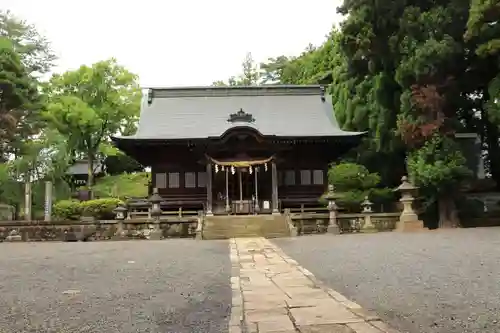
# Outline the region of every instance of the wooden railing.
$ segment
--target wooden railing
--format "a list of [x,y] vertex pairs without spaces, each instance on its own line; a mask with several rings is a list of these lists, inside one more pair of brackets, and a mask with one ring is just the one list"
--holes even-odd
[[[182,207],[180,207],[176,210],[172,210],[168,211],[163,210],[162,213],[162,219],[163,217],[167,218],[172,217],[179,218],[195,216],[199,214],[199,211],[195,210],[185,210],[184,211]],[[150,210],[149,208],[146,210],[135,210],[129,211],[127,215],[127,219],[150,219],[151,217]]]

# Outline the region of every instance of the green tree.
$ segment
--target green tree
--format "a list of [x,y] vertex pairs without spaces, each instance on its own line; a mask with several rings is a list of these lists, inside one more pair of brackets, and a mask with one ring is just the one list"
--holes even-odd
[[[9,11],[4,11],[0,10],[0,37],[9,40],[10,44],[23,66],[26,73],[34,82],[36,77],[49,71],[51,68],[56,57],[55,56],[46,38],[40,34],[34,26],[20,19]],[[18,157],[24,155],[24,144],[40,133],[43,127],[39,114],[40,107],[39,100],[35,99],[31,101],[31,107],[17,110],[16,130],[11,134],[10,143],[8,149],[8,155]]]
[[228,79],[227,82],[220,80],[213,82],[212,86],[249,86],[256,85],[260,84],[260,73],[259,68],[255,62],[250,52],[246,54],[246,55],[242,63],[242,73],[237,76],[233,76]]
[[0,162],[6,160],[9,153],[12,153],[13,142],[22,125],[23,119],[31,116],[34,111],[39,107],[36,104],[39,99],[37,88],[37,82],[31,77],[21,61],[19,56],[14,49],[10,40],[4,37],[0,37],[0,68],[3,68],[0,72]]
[[49,71],[53,65],[56,57],[50,46],[48,40],[37,31],[36,27],[16,17],[12,12],[0,10],[0,37],[5,37],[12,41],[15,50],[19,55],[22,63],[28,70],[30,74],[35,73],[45,73]]
[[138,120],[141,93],[136,76],[118,64],[115,59],[98,62],[90,67],[82,66],[76,70],[53,76],[48,87],[49,102],[45,116],[50,126],[55,129],[66,138],[70,150],[83,157],[88,161],[88,179],[87,186],[92,187],[94,180],[95,164],[100,155],[117,155],[117,150],[113,148],[109,141],[111,135],[128,132],[132,124]]

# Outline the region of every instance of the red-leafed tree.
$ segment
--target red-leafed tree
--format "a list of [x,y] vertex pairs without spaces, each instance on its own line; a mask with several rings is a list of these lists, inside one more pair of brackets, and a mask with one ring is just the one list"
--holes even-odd
[[431,202],[437,201],[439,210],[439,227],[455,227],[459,225],[459,221],[455,201],[455,194],[459,192],[457,188],[463,180],[469,176],[470,172],[465,166],[465,160],[454,139],[454,133],[450,118],[446,117],[447,100],[436,85],[412,85],[411,90],[411,100],[413,111],[410,116],[400,119],[399,124],[399,131],[405,143],[410,150],[408,157],[408,169],[410,176],[416,184],[420,186]]

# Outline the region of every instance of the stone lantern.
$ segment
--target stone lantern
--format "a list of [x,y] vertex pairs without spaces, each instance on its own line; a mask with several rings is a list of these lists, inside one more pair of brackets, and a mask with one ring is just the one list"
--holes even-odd
[[126,213],[128,212],[127,208],[120,204],[112,211],[115,213],[115,219],[119,221],[123,221],[126,217]]
[[373,203],[370,201],[368,196],[365,196],[364,200],[361,204],[362,208],[362,213],[371,213],[372,211],[372,207]]
[[329,221],[327,229],[327,233],[337,234],[341,233],[336,219],[337,215],[337,210],[338,208],[335,202],[336,198],[337,200],[337,195],[335,194],[334,187],[333,185],[328,185],[328,190],[327,194],[323,197],[328,201],[328,205],[327,207],[329,211]]
[[401,213],[399,222],[397,223],[396,230],[401,231],[409,231],[414,230],[423,229],[423,223],[418,217],[413,208],[413,201],[415,200],[414,196],[418,188],[408,181],[407,176],[403,176],[401,185],[395,190],[401,193],[401,197],[400,201],[403,205],[403,209]]
[[151,203],[150,214],[153,218],[155,221],[159,221],[159,217],[161,216],[162,212],[160,205],[161,201],[163,200],[161,196],[158,193],[158,189],[154,187],[153,192],[153,193],[148,200]]
[[160,218],[162,214],[162,210],[161,209],[160,204],[163,200],[161,196],[158,194],[158,190],[157,188],[153,188],[153,194],[150,196],[149,201],[151,203],[150,214],[153,219],[154,223],[154,226],[152,231],[151,231],[149,239],[160,239],[162,234],[160,228]]
[[368,196],[365,196],[364,200],[361,204],[362,209],[362,213],[364,216],[364,223],[362,228],[362,232],[373,232],[377,231],[371,220],[371,214],[373,213],[372,208],[373,203],[370,201]]
[[117,230],[115,236],[120,237],[124,236],[123,220],[124,221],[125,220],[128,210],[127,208],[120,204],[113,211],[115,214],[115,219],[118,221],[117,226]]

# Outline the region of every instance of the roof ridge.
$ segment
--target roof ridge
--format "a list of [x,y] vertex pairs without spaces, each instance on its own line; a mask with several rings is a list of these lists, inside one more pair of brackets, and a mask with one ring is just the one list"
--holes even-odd
[[192,87],[153,88],[149,88],[148,95],[148,99],[159,98],[193,97],[218,97],[241,96],[263,96],[316,95],[322,95],[321,85],[270,85],[268,86],[232,86],[222,87],[218,86]]

